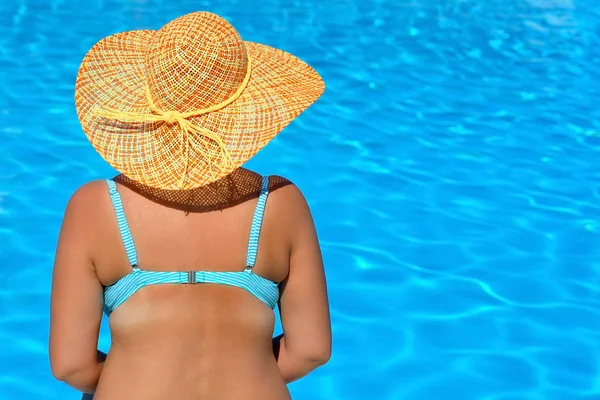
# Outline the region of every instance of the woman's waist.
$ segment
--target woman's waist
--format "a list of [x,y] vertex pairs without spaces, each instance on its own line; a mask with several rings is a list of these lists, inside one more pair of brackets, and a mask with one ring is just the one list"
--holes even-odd
[[178,349],[172,353],[165,349],[133,353],[127,349],[113,347],[109,353],[102,372],[95,399],[140,399],[203,398],[212,399],[227,398],[264,399],[271,398],[264,390],[272,392],[276,400],[289,398],[286,385],[279,371],[273,354],[253,349],[222,351],[202,351],[191,347],[186,353]]
[[178,352],[167,356],[166,351],[161,351],[139,354],[132,354],[112,348],[107,357],[98,386],[95,399],[100,400],[136,399],[153,400],[180,398],[217,399],[223,398],[266,399],[282,400],[289,398],[289,393],[272,354],[267,354],[249,349],[244,352],[222,352],[220,356],[213,352],[203,354],[191,348],[185,356]]

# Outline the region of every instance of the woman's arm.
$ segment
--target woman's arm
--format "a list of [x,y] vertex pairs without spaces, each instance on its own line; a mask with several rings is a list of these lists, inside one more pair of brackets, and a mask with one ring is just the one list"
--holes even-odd
[[293,224],[291,243],[289,274],[280,286],[281,293],[279,305],[283,334],[273,340],[274,351],[281,374],[286,382],[291,382],[304,376],[328,361],[331,355],[331,326],[323,262],[315,228],[309,208],[303,196],[293,184],[280,190],[285,195],[286,213]]
[[49,351],[52,372],[55,378],[64,382],[76,389],[85,393],[94,393],[103,367],[105,355],[97,351],[97,347],[103,304],[103,289],[96,275],[94,265],[88,251],[93,229],[89,229],[89,218],[94,212],[94,198],[97,194],[93,189],[93,185],[89,184],[78,190],[70,200],[66,210],[59,237],[52,280]]

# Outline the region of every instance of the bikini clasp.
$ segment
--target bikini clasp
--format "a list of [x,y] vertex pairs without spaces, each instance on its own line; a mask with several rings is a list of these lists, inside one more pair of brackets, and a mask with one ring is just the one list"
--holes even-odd
[[196,271],[192,270],[188,270],[190,271],[187,271],[187,284],[193,284],[197,283],[196,280]]

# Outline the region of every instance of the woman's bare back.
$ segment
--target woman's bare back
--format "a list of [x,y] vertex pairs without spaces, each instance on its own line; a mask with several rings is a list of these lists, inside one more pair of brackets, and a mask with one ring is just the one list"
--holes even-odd
[[[142,288],[114,310],[109,319],[112,343],[96,388],[95,400],[142,399],[248,399],[281,400],[290,398],[283,373],[273,350],[272,340],[275,318],[271,308],[242,288],[215,284],[214,283],[150,285]],[[138,254],[140,269],[154,271],[244,271],[251,226],[258,196],[218,211],[189,213],[161,205],[124,186],[118,185],[125,211]],[[91,236],[78,238],[88,249],[98,281],[105,288],[132,272],[105,182],[99,181],[88,184],[83,189],[79,222]],[[261,231],[254,273],[275,282],[287,281],[294,238],[294,227],[302,216],[294,212],[297,193],[295,186],[289,185],[269,193]],[[292,358],[286,355],[283,362]]]
[[[241,288],[211,284],[155,285],[143,288],[115,310],[110,319],[112,344],[96,394],[96,399],[169,398],[244,399],[288,399],[289,394],[277,366],[272,347],[274,316],[270,308]],[[209,271],[242,271],[245,267],[251,223],[257,200],[252,199],[228,209],[206,213],[186,213],[159,205],[125,188],[119,187],[126,214],[138,251],[140,269],[166,271],[204,270]],[[261,230],[259,250],[254,272],[277,283],[286,277],[289,266],[289,247],[282,230],[277,228],[277,220],[271,197]],[[95,264],[100,280],[106,287],[131,271],[115,220],[111,222],[112,207],[109,202],[101,208],[107,211],[103,240],[99,240]]]

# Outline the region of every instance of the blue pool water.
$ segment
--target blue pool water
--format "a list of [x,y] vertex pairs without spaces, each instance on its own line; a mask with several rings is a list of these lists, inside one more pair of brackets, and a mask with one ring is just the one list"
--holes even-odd
[[[267,0],[176,1],[156,0],[1,0],[0,13],[0,399],[77,399],[81,396],[51,377],[47,359],[48,305],[51,268],[59,224],[68,197],[82,183],[114,173],[85,141],[74,112],[73,86],[80,59],[95,42],[108,34],[129,29],[156,28],[173,18],[189,11],[210,10],[229,18],[245,38],[285,49],[307,60],[324,76],[329,88],[322,99],[247,165],[261,172],[285,175],[297,183],[309,199],[318,227],[327,266],[334,333],[334,356],[329,364],[289,387],[295,399],[524,400],[600,399],[600,88],[600,4],[595,0]],[[107,350],[110,338],[104,325],[99,347]]]

